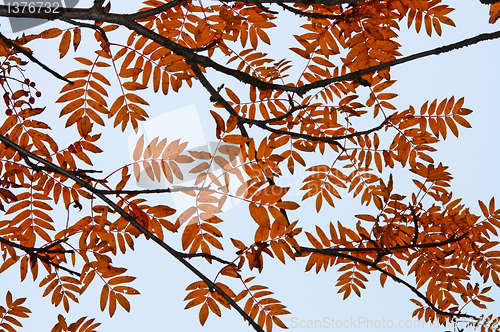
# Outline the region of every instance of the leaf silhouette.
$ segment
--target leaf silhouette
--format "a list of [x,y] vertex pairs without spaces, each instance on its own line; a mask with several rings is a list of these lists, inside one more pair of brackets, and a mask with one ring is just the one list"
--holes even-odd
[[[392,281],[412,292],[413,316],[426,322],[466,324],[489,331],[497,330],[496,316],[476,314],[470,307],[486,310],[495,297],[487,292],[500,285],[499,235],[500,213],[493,198],[477,197],[479,206],[469,206],[452,186],[453,170],[438,152],[448,140],[458,138],[461,131],[476,126],[465,98],[450,94],[442,100],[430,95],[403,108],[399,100],[409,92],[395,84],[401,74],[390,69],[417,59],[446,52],[460,53],[460,48],[500,37],[499,33],[485,33],[450,45],[408,55],[399,36],[401,21],[432,38],[446,33],[446,25],[455,26],[449,4],[428,0],[378,1],[321,3],[267,4],[259,2],[219,2],[145,1],[142,10],[120,13],[96,0],[92,8],[66,8],[59,13],[23,11],[14,16],[50,19],[46,31],[9,38],[2,35],[0,46],[0,76],[6,115],[0,127],[0,209],[6,214],[0,222],[0,273],[19,267],[21,281],[32,279],[43,289],[42,296],[69,312],[88,289],[99,289],[99,308],[113,317],[120,309],[133,313],[136,277],[125,267],[114,265],[132,250],[144,250],[144,243],[159,246],[196,276],[186,288],[185,309],[196,307],[200,324],[205,326],[211,313],[221,317],[231,307],[256,331],[287,328],[279,316],[291,314],[283,303],[250,272],[269,273],[269,261],[276,259],[285,265],[305,262],[305,271],[328,273],[336,278],[332,285],[344,300],[354,294],[360,296],[369,286],[369,275],[378,275],[382,286]],[[203,121],[207,145],[195,148],[166,130],[163,136],[155,137],[140,123],[172,104],[177,93],[185,100],[205,101],[204,116],[210,114],[214,121]],[[0,306],[0,328],[13,332],[31,312],[7,290],[5,306]],[[125,132],[130,129],[140,136],[131,148],[130,160],[119,165],[112,152],[124,154],[101,128]],[[59,314],[51,331],[94,331],[101,325],[85,316],[71,323]],[[344,207],[348,199],[358,203],[359,209],[352,211],[353,221],[323,222]],[[293,37],[291,44],[281,47],[275,29],[284,18],[297,28],[280,31]],[[39,97],[58,80],[64,81],[54,104]],[[490,24],[499,18],[499,4],[489,2]],[[31,80],[32,62],[42,67],[44,73]],[[59,108],[60,123],[48,116],[53,107]],[[52,22],[61,18],[69,25],[64,29],[55,28]],[[438,82],[437,71],[429,71],[428,84]],[[153,183],[156,188],[139,188],[133,181]],[[50,38],[58,44],[54,50],[47,47]],[[35,57],[42,50],[45,58],[46,64]],[[67,60],[72,45],[76,60]],[[149,259],[152,254],[148,249],[139,253]],[[12,7],[0,6],[6,17]],[[293,286],[289,295],[302,296]],[[282,274],[275,281],[285,284]],[[167,286],[160,279],[155,287]]]

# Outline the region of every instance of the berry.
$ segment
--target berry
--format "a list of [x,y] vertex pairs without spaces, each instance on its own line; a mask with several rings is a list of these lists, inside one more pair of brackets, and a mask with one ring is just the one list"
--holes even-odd
[[30,84],[30,79],[26,78],[24,81],[25,84]]
[[24,95],[26,98],[29,94],[29,92],[28,91],[24,91]]
[[32,87],[35,87],[35,82],[31,82],[29,85]]
[[40,91],[37,91],[36,93],[36,97],[41,97],[41,95],[42,95]]
[[35,101],[36,100],[32,97],[29,98],[29,103],[33,104]]
[[5,112],[5,114],[9,116],[13,114],[11,113],[13,113],[11,109],[7,109]]

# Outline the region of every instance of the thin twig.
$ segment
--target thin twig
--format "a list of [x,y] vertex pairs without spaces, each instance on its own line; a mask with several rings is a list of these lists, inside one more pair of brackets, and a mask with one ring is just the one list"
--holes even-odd
[[73,20],[74,19],[69,19],[64,18],[60,19],[68,23],[78,26],[88,28],[95,30],[100,33],[100,34],[106,43],[106,45],[109,45],[109,41],[107,37],[106,32],[99,26],[94,24],[90,24]]
[[417,53],[404,57],[383,63],[347,74],[332,78],[317,81],[297,88],[297,92],[300,96],[313,89],[325,87],[333,83],[348,80],[355,80],[362,75],[401,64],[432,55],[437,55],[455,50],[481,42],[500,38],[500,31],[496,31],[496,32],[480,34],[474,37],[465,39],[458,42]]
[[477,319],[477,317],[471,315],[459,313],[454,313],[441,310],[434,305],[428,298],[415,287],[409,284],[409,283],[393,274],[390,273],[381,268],[376,264],[358,257],[350,255],[343,253],[334,252],[328,253],[323,252],[323,250],[314,248],[304,247],[300,247],[301,252],[319,253],[331,256],[343,258],[369,266],[386,275],[391,278],[395,281],[404,285],[408,288],[426,303],[432,310],[441,315],[452,317],[466,318]]
[[418,241],[419,231],[419,226],[418,219],[414,210],[413,207],[410,207],[412,216],[414,223],[414,227],[415,231],[412,242],[412,245],[416,245],[417,241]]
[[138,20],[146,18],[160,13],[165,12],[170,9],[187,1],[188,0],[173,0],[165,4],[154,8],[128,15],[132,20]]
[[344,4],[352,4],[363,0],[224,0],[224,2],[233,2],[237,1],[242,2],[248,4],[267,3],[290,3],[309,4],[309,5],[313,4],[330,6]]
[[39,254],[42,253],[48,254],[52,253],[54,254],[57,253],[73,253],[73,250],[53,250],[47,249],[50,247],[43,248],[39,248],[27,247],[14,242],[8,240],[0,236],[0,243],[19,249],[25,252],[30,256],[36,257],[38,259],[48,264],[68,272],[69,274],[80,276],[80,273],[77,272],[63,266],[52,261],[46,256]]
[[282,2],[277,2],[278,5],[282,7],[282,8],[291,12],[295,14],[300,15],[307,17],[313,18],[317,18],[338,19],[345,18],[348,16],[343,14],[339,15],[323,14],[319,13],[315,13],[305,12],[296,8],[287,5]]
[[32,61],[57,78],[71,84],[74,83],[61,75],[44,64],[37,59],[33,56],[32,52],[29,52],[20,46],[14,43],[13,41],[6,37],[1,33],[0,34],[0,38],[6,43],[10,46],[17,50],[19,52],[23,54],[27,57]]
[[233,263],[222,259],[218,257],[207,253],[200,252],[198,253],[180,253],[184,258],[188,258],[201,257],[206,258],[217,261],[224,264],[229,265]]
[[280,116],[266,120],[252,120],[253,123],[259,123],[266,124],[276,122],[283,120],[287,118],[295,112],[297,111],[308,107],[308,105],[298,105],[300,106],[295,106],[291,107],[291,109],[284,114]]
[[400,250],[406,249],[429,248],[440,247],[451,243],[458,242],[467,237],[469,233],[465,233],[458,237],[453,236],[450,238],[444,241],[432,243],[426,243],[405,245],[389,247],[388,248],[382,247],[368,247],[364,248],[360,247],[354,248],[348,248],[344,247],[340,248],[330,248],[318,249],[317,253],[321,253],[328,254],[334,252],[381,252],[386,255],[395,251]]
[[214,100],[224,107],[228,112],[229,114],[234,116],[238,118],[238,127],[242,135],[243,136],[248,138],[249,136],[247,131],[242,122],[240,121],[241,117],[234,109],[220,94],[211,83],[210,83],[196,63],[190,62],[192,61],[187,61],[194,73],[196,77],[204,87],[210,94],[213,100]]
[[213,41],[207,45],[203,47],[190,49],[192,50],[192,51],[197,53],[200,52],[206,51],[208,50],[219,43],[221,41],[219,40],[215,40]]

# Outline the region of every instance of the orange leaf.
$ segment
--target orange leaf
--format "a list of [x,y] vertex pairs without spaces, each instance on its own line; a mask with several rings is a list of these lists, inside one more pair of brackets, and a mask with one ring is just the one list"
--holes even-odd
[[197,297],[192,300],[186,305],[184,309],[188,309],[201,304],[205,302],[205,296],[200,296],[202,297]]
[[67,53],[68,52],[71,40],[71,32],[68,30],[66,30],[63,35],[60,42],[59,47],[60,58],[63,58]]
[[71,91],[58,98],[59,99],[55,102],[57,103],[70,101],[82,96],[85,92],[85,90],[83,89],[77,89],[72,91]]
[[62,32],[60,29],[56,28],[53,28],[46,30],[41,33],[40,32],[40,36],[44,39],[49,39],[54,38],[60,35]]
[[225,88],[225,90],[229,98],[236,104],[240,104],[240,100],[238,96],[231,90],[229,88]]
[[249,31],[250,40],[252,48],[255,49],[257,48],[258,43],[256,30],[254,26],[250,26]]
[[220,317],[221,315],[221,311],[219,307],[216,303],[212,298],[207,298],[207,302],[210,309],[210,310],[218,316]]
[[491,4],[490,9],[490,13],[489,11],[490,17],[489,22],[490,24],[494,24],[500,17],[500,3],[498,2]]
[[107,78],[103,75],[95,71],[93,71],[92,74],[92,76],[100,81],[105,84],[109,86],[111,85],[111,84]]
[[142,135],[137,142],[136,145],[135,150],[134,148],[133,159],[134,161],[138,161],[140,159],[143,152],[144,144],[144,135]]
[[[89,77],[87,76],[91,73],[87,70],[75,70],[65,75],[66,78],[74,78]],[[70,86],[72,86],[71,84]]]
[[128,312],[130,312],[130,304],[128,300],[122,294],[118,293],[116,293],[116,298],[121,307],[125,309]]
[[242,144],[248,142],[249,139],[240,135],[226,135],[223,139],[224,142],[235,144]]
[[104,311],[105,308],[107,303],[109,291],[109,289],[107,285],[104,285],[101,292],[100,301],[100,305],[101,311]]
[[216,136],[219,140],[221,137],[222,132],[225,132],[225,125],[224,121],[221,116],[217,113],[211,110],[211,113],[216,122]]
[[468,121],[460,115],[454,114],[453,117],[454,120],[459,124],[464,127],[468,128],[472,128],[472,127]]
[[297,209],[300,205],[294,202],[290,201],[284,201],[280,202],[277,202],[275,206],[281,209],[293,210]]
[[165,96],[168,92],[169,86],[169,76],[167,72],[163,72],[162,79],[162,91]]
[[163,218],[171,215],[175,213],[177,211],[176,210],[169,207],[170,206],[162,205],[158,205],[148,209],[148,213],[153,215],[158,218]]
[[265,208],[261,206],[258,206],[253,202],[249,204],[249,210],[252,217],[258,225],[259,225],[267,229],[270,229],[270,222],[269,217]]
[[204,325],[208,317],[209,313],[208,307],[207,303],[204,303],[201,308],[199,313],[199,317],[200,323],[202,326]]
[[124,84],[123,82],[123,87],[127,90],[132,91],[146,89],[147,87],[147,86],[140,83],[134,82],[125,82]]
[[231,238],[231,240],[234,246],[238,249],[242,250],[246,249],[246,247],[243,242],[240,241],[235,239]]
[[81,30],[79,28],[75,28],[73,32],[74,32],[73,41],[73,45],[75,53],[81,41]]
[[268,36],[265,32],[265,31],[259,28],[256,28],[257,33],[260,39],[265,42],[265,43],[270,45],[271,44],[270,40]]
[[134,94],[129,93],[124,96],[130,101],[141,104],[145,105],[149,105],[149,103],[147,102],[142,98]]
[[235,278],[239,278],[240,276],[236,270],[235,266],[229,265],[225,267],[219,272],[223,275],[228,276]]
[[132,276],[118,276],[120,277],[116,277],[109,280],[108,283],[109,285],[113,285],[125,283],[131,282],[135,280],[136,278]]
[[110,316],[111,317],[113,316],[116,310],[116,293],[114,292],[110,292],[109,295],[109,304],[108,308]]

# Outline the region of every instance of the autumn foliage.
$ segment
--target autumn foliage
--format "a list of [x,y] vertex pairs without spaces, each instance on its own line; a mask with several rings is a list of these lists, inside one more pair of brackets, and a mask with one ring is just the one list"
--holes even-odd
[[[0,41],[1,83],[6,111],[0,127],[0,207],[4,214],[0,221],[0,272],[19,268],[21,281],[30,274],[54,306],[62,306],[67,313],[91,284],[103,287],[98,300],[101,311],[131,310],[130,297],[138,293],[126,268],[113,265],[112,257],[133,250],[135,241],[149,240],[148,245],[159,245],[193,272],[193,280],[186,283],[185,309],[198,310],[202,326],[211,312],[219,317],[225,308],[234,308],[257,331],[286,328],[281,316],[291,313],[271,290],[258,282],[258,274],[266,273],[265,262],[276,258],[284,264],[305,264],[305,271],[326,271],[336,278],[335,286],[344,300],[368,287],[368,275],[378,274],[382,285],[393,280],[413,291],[414,315],[421,320],[444,324],[461,320],[493,331],[498,329],[494,315],[477,316],[467,313],[471,303],[482,309],[492,299],[486,295],[492,286],[500,287],[500,256],[495,239],[500,228],[500,209],[496,208],[494,198],[475,207],[465,206],[449,189],[452,176],[445,165],[433,158],[435,144],[470,126],[465,98],[451,96],[402,109],[395,108],[391,66],[413,59],[401,55],[397,32],[403,24],[432,36],[443,34],[443,25],[453,26],[452,8],[438,0],[370,0],[329,4],[268,4],[148,0],[140,11],[128,15],[116,14],[99,0],[89,9],[66,9],[51,17],[68,22],[67,29],[52,27],[38,34],[30,34]],[[117,166],[113,172],[102,175],[93,163],[94,154],[106,154],[107,144],[101,140],[100,127],[106,125],[124,131],[147,119],[149,103],[140,92],[148,89],[167,98],[174,93],[187,93],[194,84],[202,84],[214,106],[209,111],[213,118],[213,139],[218,142],[216,151],[189,151],[181,140],[138,138],[130,164]],[[342,199],[351,196],[377,211],[372,214],[354,214],[355,222],[343,221],[315,225],[312,220],[298,220],[293,216],[302,209],[280,182],[280,175],[306,173],[301,180],[302,200],[314,200],[316,210],[342,209]],[[301,60],[275,59],[260,48],[272,42],[270,28],[278,29],[276,8],[296,19],[302,30],[289,50]],[[53,75],[64,81],[55,106],[40,107],[36,101],[47,87],[39,88],[42,77],[31,82],[24,68],[29,61],[45,66],[47,77]],[[241,225],[254,234],[252,244],[222,232],[224,206],[228,198],[239,200],[246,212]],[[6,306],[0,306],[0,329],[15,331],[31,311],[7,291]],[[60,314],[52,331],[94,331],[99,324],[85,317],[70,323]],[[189,195],[195,203],[183,212],[155,202],[151,195]],[[49,39],[56,39],[60,45],[49,66],[40,63],[31,52]],[[408,170],[415,186],[403,193],[395,192],[391,169],[398,166]],[[133,184],[145,175],[152,181],[169,183],[169,187],[154,191],[139,189]],[[194,259],[221,266],[216,277],[209,277],[189,263]],[[43,121],[49,109],[58,109],[66,130]],[[56,58],[74,57],[73,69],[67,73],[57,73]],[[77,140],[54,139],[53,130],[65,130],[79,135]],[[94,40],[94,53],[82,55],[79,46],[83,40]],[[216,87],[210,79],[214,71],[229,78],[225,86]],[[194,186],[172,185],[187,174],[196,175]],[[491,4],[491,24],[500,17],[500,4]],[[308,164],[309,154],[324,155],[321,164]],[[478,273],[485,283],[472,286],[469,274]],[[166,233],[178,233],[178,243],[164,243]],[[44,18],[44,12],[24,13],[25,17]],[[81,210],[77,220],[68,217],[71,209]],[[15,16],[2,5],[0,15]],[[368,128],[356,124],[377,123]],[[211,172],[215,164],[222,172]],[[299,67],[299,75],[289,73]]]

